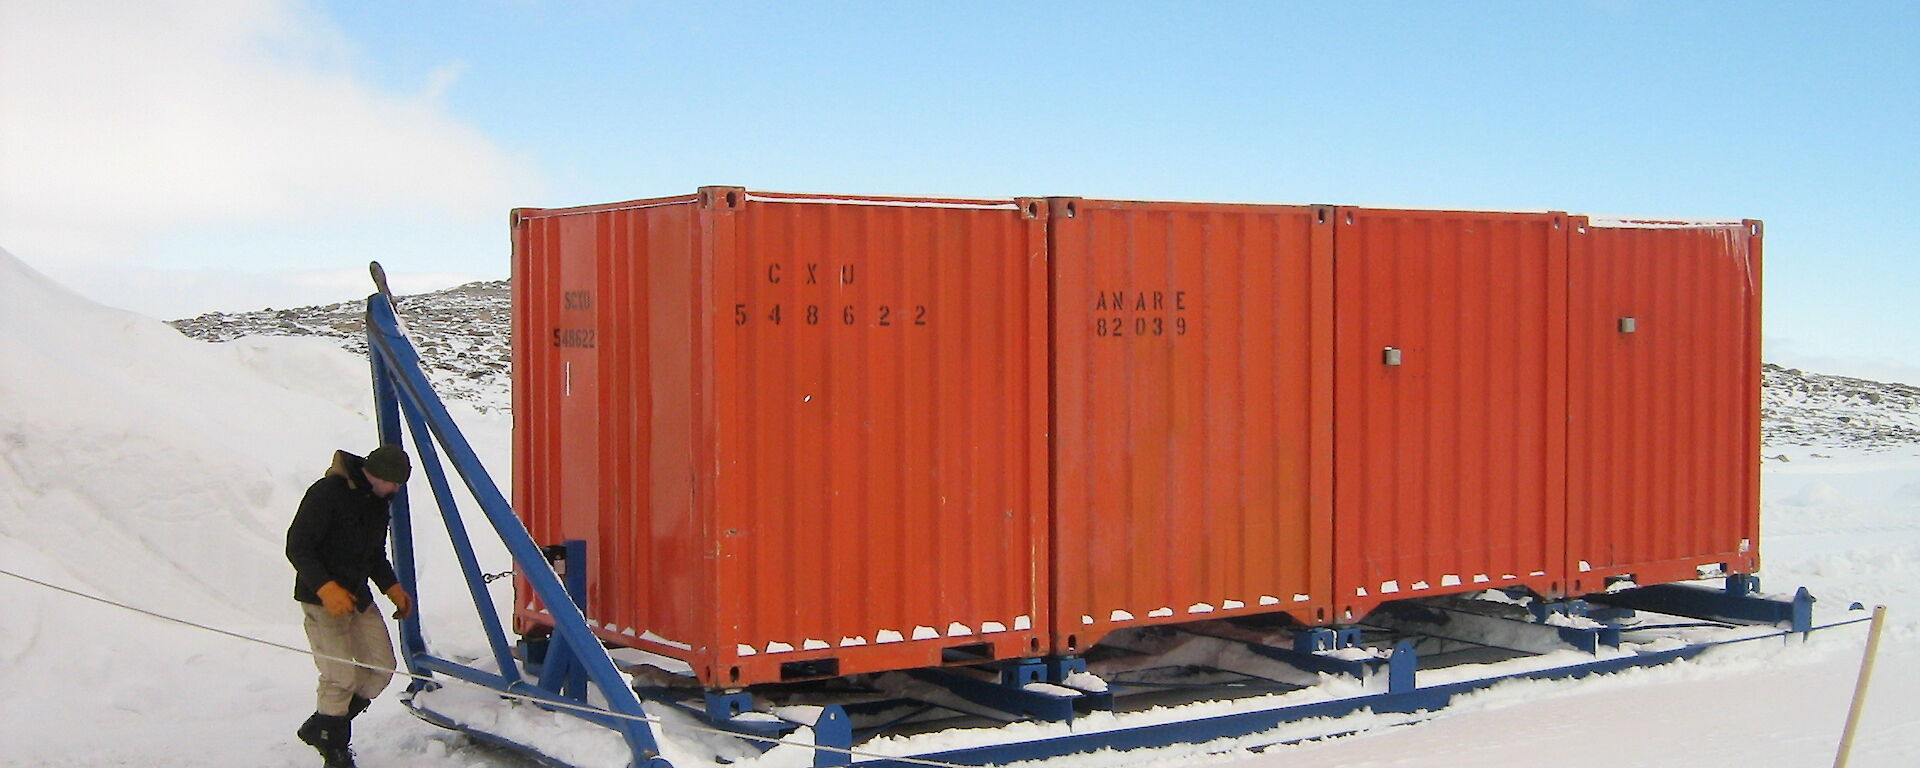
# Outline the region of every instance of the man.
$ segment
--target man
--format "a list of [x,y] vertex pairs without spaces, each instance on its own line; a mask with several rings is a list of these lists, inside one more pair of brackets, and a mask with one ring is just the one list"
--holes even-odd
[[[304,613],[304,626],[319,674],[317,711],[296,731],[299,738],[320,752],[327,768],[353,768],[353,757],[349,747],[351,722],[391,681],[395,657],[387,627],[377,611],[367,582],[370,578],[395,605],[394,619],[405,618],[412,610],[412,598],[400,584],[385,551],[391,498],[410,476],[410,459],[401,447],[383,444],[363,458],[336,450],[331,469],[308,489],[287,532],[286,555],[297,573],[294,594]],[[334,659],[350,659],[378,669],[370,669]]]

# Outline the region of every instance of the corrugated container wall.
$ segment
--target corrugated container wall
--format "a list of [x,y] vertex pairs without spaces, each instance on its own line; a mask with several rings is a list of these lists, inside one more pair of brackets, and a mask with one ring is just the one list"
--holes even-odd
[[[603,639],[686,660],[706,685],[720,687],[1040,654],[1048,615],[1046,280],[1045,206],[1037,201],[967,201],[783,195],[709,186],[696,195],[583,208],[515,212],[515,507],[539,543],[588,541],[588,613]],[[543,622],[539,607],[523,602],[517,612],[522,628]]]
[[1122,202],[1055,198],[1049,224],[1053,272],[1054,424],[1054,646],[1057,653],[1082,652],[1114,628],[1285,610],[1305,621],[1324,620],[1330,603],[1332,342],[1332,209],[1245,205]]
[[1340,620],[1355,620],[1381,601],[1494,587],[1527,586],[1550,596],[1564,591],[1567,240],[1565,215],[1338,209],[1336,231],[1335,586]]
[[1709,225],[1642,223],[1590,224],[1584,217],[1571,218],[1569,509],[1568,554],[1575,592],[1599,591],[1610,577],[1625,577],[1644,584],[1694,579],[1703,569],[1750,573],[1758,567],[1758,433],[1760,224],[1755,221]]

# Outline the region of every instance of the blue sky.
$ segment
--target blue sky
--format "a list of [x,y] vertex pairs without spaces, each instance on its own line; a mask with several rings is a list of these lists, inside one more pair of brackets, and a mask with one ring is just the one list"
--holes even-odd
[[[0,90],[33,108],[0,120],[0,162],[28,168],[0,185],[0,246],[100,300],[163,316],[355,297],[364,260],[378,256],[413,288],[507,273],[506,210],[683,193],[706,183],[801,191],[1003,196],[1062,194],[1158,199],[1343,203],[1767,220],[1765,321],[1769,360],[1818,370],[1920,381],[1920,266],[1914,210],[1920,207],[1919,11],[1912,4],[1424,3],[1357,4],[865,3],[289,3],[248,0],[172,3],[134,20],[114,3],[49,10],[21,0],[1,0],[17,49],[38,42],[54,61],[0,52]],[[97,48],[97,59],[139,62],[98,74],[68,63]],[[192,158],[153,169],[155,153]]]

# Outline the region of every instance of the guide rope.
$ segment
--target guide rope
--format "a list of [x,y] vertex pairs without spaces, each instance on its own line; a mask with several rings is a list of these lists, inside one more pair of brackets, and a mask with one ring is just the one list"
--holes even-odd
[[553,708],[650,724],[662,728],[715,734],[774,745],[782,745],[846,755],[855,758],[895,761],[934,768],[981,768],[976,766],[905,756],[890,755],[859,750],[799,742],[686,723],[670,723],[654,716],[626,714],[588,705],[542,698],[500,690],[452,677],[434,677],[325,654],[173,616],[62,586],[0,568],[0,574],[53,591],[142,615],[150,618],[271,648],[444,686],[448,682],[465,684],[496,696]]

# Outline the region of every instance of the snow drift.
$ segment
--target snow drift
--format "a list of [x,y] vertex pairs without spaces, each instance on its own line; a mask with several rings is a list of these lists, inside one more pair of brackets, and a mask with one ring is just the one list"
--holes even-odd
[[25,543],[77,582],[113,598],[166,605],[212,616],[227,607],[261,620],[284,613],[289,590],[278,546],[287,514],[336,447],[372,442],[363,395],[347,386],[359,364],[328,343],[294,338],[254,339],[235,345],[212,346],[190,340],[158,321],[91,303],[55,284],[0,250],[0,355],[9,370],[0,387],[0,538]]
[[[366,362],[318,338],[251,337],[220,345],[194,341],[156,320],[99,305],[72,293],[0,249],[0,524],[0,567],[130,604],[303,647],[283,545],[285,526],[306,487],[320,476],[336,447],[361,453],[375,445]],[[7,723],[0,764],[97,764],[132,760],[144,764],[304,765],[315,756],[289,734],[312,705],[313,666],[306,658],[178,627],[0,578],[0,722]],[[505,459],[506,422],[455,409],[480,426],[475,445]],[[445,611],[464,601],[450,575],[425,593]],[[189,722],[232,729],[226,738],[183,737],[195,748],[178,749]],[[452,574],[451,557],[433,557],[428,568]],[[408,736],[422,745],[436,735],[421,725]],[[416,725],[383,699],[388,716]]]

